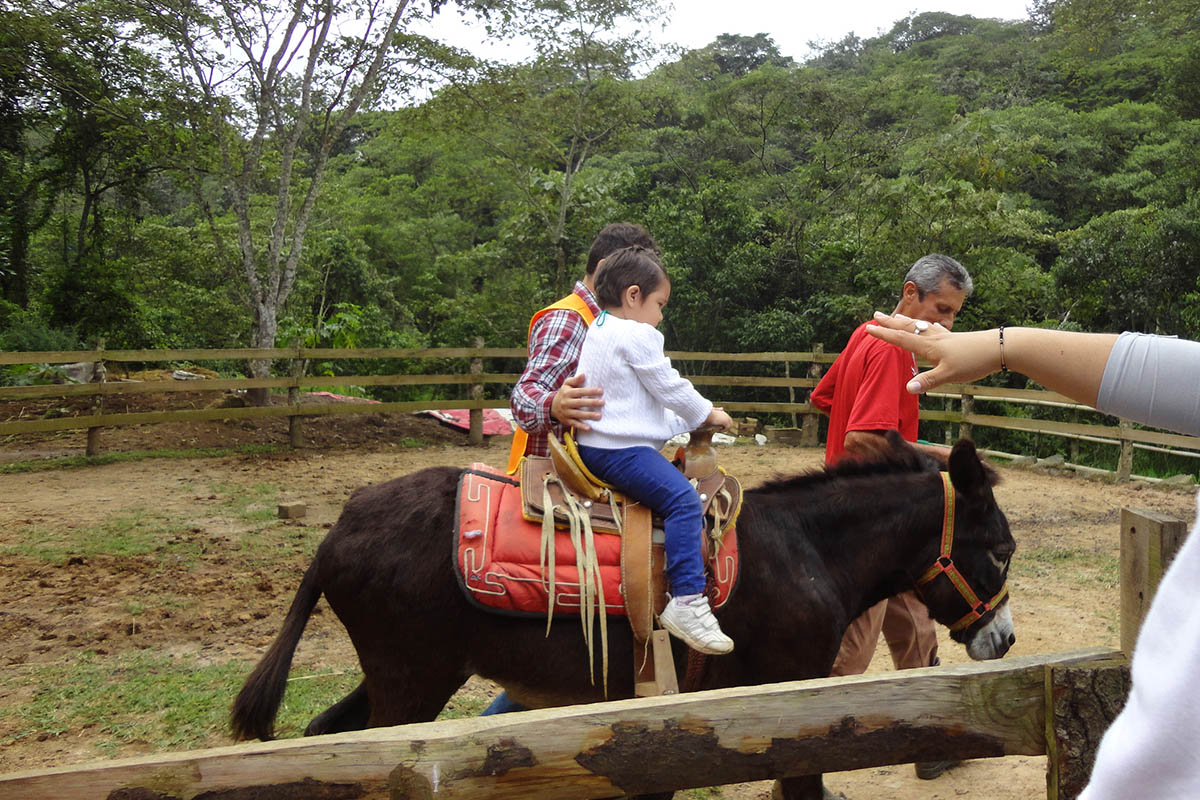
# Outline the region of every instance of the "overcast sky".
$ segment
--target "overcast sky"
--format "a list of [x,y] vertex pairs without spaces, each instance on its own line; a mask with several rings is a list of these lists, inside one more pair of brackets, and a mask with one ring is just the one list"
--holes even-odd
[[[835,42],[852,32],[865,39],[890,30],[894,22],[915,12],[938,11],[1009,20],[1026,19],[1028,0],[818,0],[674,0],[675,9],[661,34],[656,30],[653,37],[662,44],[673,43],[692,49],[706,46],[722,33],[746,35],[768,33],[783,53],[801,61],[810,54],[809,42]],[[456,13],[439,14],[435,27],[436,34],[456,45],[485,56],[499,57],[503,54],[484,44],[482,30],[468,28],[460,23]]]

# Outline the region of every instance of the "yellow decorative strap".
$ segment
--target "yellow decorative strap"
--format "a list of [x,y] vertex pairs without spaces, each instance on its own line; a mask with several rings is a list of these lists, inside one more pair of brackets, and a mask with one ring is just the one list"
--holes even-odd
[[[595,616],[599,610],[601,638],[603,691],[607,698],[608,643],[607,630],[607,606],[589,513],[555,474],[547,473],[543,479],[543,519],[540,552],[540,568],[548,588],[549,602],[546,634],[549,634],[555,603],[555,541],[557,534],[555,523],[556,512],[561,512],[567,521],[570,540],[575,551],[580,601],[580,615],[584,641],[588,654],[590,680],[594,684],[594,642],[593,635]],[[563,504],[553,504],[549,486],[553,482],[563,490]],[[545,573],[548,567],[550,571],[548,580]],[[613,502],[610,492],[609,501]]]

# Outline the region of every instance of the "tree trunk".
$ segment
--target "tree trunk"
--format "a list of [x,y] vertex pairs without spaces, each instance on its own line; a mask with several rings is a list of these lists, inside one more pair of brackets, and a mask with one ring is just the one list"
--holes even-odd
[[0,297],[22,308],[26,307],[28,303],[28,247],[30,235],[28,194],[21,193],[11,207],[11,230],[9,240],[7,269],[0,271]]
[[[267,298],[260,297],[256,304],[254,323],[251,336],[251,347],[265,349],[274,348],[278,324],[277,310],[274,304]],[[248,363],[248,370],[251,378],[270,378],[271,361],[267,359],[250,359]],[[270,401],[268,388],[251,388],[246,391],[246,402],[251,405],[266,406]]]

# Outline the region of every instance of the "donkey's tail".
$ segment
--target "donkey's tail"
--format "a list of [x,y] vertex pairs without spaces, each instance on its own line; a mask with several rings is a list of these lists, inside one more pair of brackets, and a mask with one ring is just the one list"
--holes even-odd
[[269,740],[274,738],[274,721],[285,692],[291,661],[307,622],[322,593],[317,576],[317,562],[315,558],[301,582],[279,633],[267,652],[246,680],[231,708],[231,727],[234,738],[238,740],[254,739]]

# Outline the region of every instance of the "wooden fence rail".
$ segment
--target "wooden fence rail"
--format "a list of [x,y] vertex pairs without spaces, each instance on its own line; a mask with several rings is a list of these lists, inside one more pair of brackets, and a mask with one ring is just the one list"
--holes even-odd
[[[289,361],[289,376],[262,378],[133,382],[115,381],[81,384],[0,387],[0,402],[56,397],[93,397],[91,415],[53,419],[0,421],[0,436],[87,428],[89,432],[89,455],[99,442],[97,434],[104,427],[165,422],[276,417],[290,417],[293,444],[300,442],[300,419],[310,416],[425,410],[440,402],[471,410],[474,423],[478,423],[483,408],[507,408],[507,399],[483,399],[484,385],[510,387],[520,376],[514,372],[483,372],[483,359],[523,359],[525,348],[394,348],[346,349],[294,347],[269,349],[90,350],[34,352],[0,352],[0,366],[22,364],[197,362],[258,359]],[[1116,426],[975,413],[976,401],[1052,407],[1091,413],[1098,413],[1055,392],[964,384],[947,384],[928,396],[957,404],[960,410],[925,408],[920,419],[957,425],[959,436],[970,438],[976,426],[1041,434],[1113,445],[1120,449],[1118,480],[1129,479],[1133,448],[1200,457],[1200,438],[1137,428],[1123,421]],[[810,442],[815,444],[815,410],[806,402],[795,402],[795,391],[811,389],[818,381],[819,366],[830,364],[838,354],[819,347],[810,352],[729,353],[676,351],[668,353],[677,362],[783,363],[785,377],[710,375],[694,369],[688,376],[696,386],[751,389],[787,389],[789,402],[718,400],[730,413],[804,415]],[[250,389],[288,390],[288,406],[253,408],[232,408],[116,414],[103,412],[104,398],[139,394],[206,391],[240,391]],[[304,403],[300,391],[333,385],[366,387],[463,386],[470,400],[329,404]],[[340,359],[377,360],[469,360],[472,371],[463,373],[317,376],[301,375],[298,366],[307,361]],[[792,377],[792,363],[810,365],[806,377]],[[473,442],[483,439],[478,424],[472,424]]]
[[1068,766],[1072,755],[1048,733],[1062,726],[1046,714],[1094,706],[1088,681],[1066,682],[1052,678],[1055,668],[1084,667],[1093,678],[1098,670],[1124,670],[1124,654],[1083,651],[887,673],[745,687],[403,726],[107,762],[0,776],[0,795],[8,800],[136,798],[327,798],[331,797],[427,800],[440,797],[484,800],[556,798],[566,800],[666,791],[927,760],[1059,753]]

